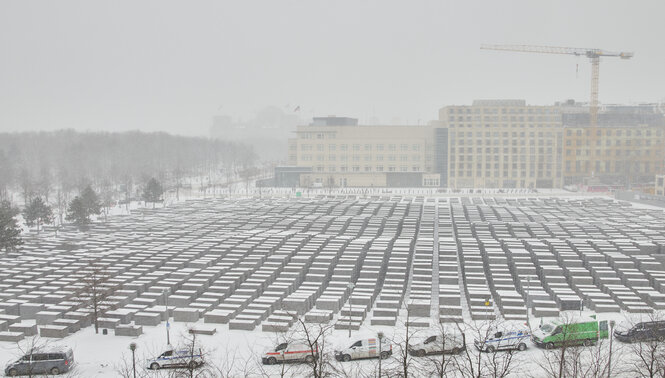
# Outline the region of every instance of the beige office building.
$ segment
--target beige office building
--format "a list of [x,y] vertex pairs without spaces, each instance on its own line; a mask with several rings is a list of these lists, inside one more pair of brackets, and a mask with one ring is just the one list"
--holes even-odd
[[524,100],[475,100],[472,105],[448,106],[440,109],[439,118],[442,125],[448,129],[448,186],[454,188],[547,188],[560,187],[562,183],[562,143],[563,131],[559,106],[527,106]]
[[434,130],[433,126],[391,126],[387,125],[373,126],[357,125],[357,120],[339,117],[323,117],[314,119],[313,125],[297,127],[296,138],[289,140],[289,165],[296,167],[311,167],[311,172],[300,174],[300,187],[403,187],[440,186],[440,175],[435,172]]

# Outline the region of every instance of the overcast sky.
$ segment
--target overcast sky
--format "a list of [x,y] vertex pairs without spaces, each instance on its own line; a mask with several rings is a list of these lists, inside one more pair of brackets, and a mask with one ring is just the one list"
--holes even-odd
[[589,62],[582,57],[485,51],[479,49],[480,43],[503,43],[587,47],[636,52],[632,61],[606,57],[601,63],[600,101],[606,103],[653,102],[665,100],[665,21],[665,1],[448,1],[319,1],[315,0],[215,1],[52,1],[0,1],[0,131],[74,129],[87,130],[159,130],[188,135],[206,135],[214,114],[225,114],[245,120],[266,106],[277,106],[290,113],[299,105],[301,118],[333,114],[360,118],[362,122],[375,118],[383,122],[424,123],[438,117],[438,108],[448,104],[466,104],[477,98],[523,98],[533,104],[548,104],[568,98],[589,100]]

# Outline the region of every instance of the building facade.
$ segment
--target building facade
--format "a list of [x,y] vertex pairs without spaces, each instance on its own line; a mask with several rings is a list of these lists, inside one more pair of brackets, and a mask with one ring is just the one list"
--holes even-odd
[[547,106],[527,105],[524,100],[476,100],[471,105],[447,106],[439,110],[439,120],[427,126],[358,126],[357,119],[338,117],[317,117],[310,125],[297,127],[296,137],[289,140],[289,183],[299,182],[300,186],[331,187],[413,187],[488,188],[560,188],[566,185],[609,186],[626,187],[653,182],[655,175],[665,173],[665,117],[654,106],[607,106],[602,109],[595,130],[589,127],[588,106],[570,101]]
[[440,109],[439,118],[448,135],[448,186],[455,188],[545,188],[560,187],[562,182],[562,144],[563,132],[559,107],[555,106],[529,106],[522,100],[475,100],[472,105],[448,106]]
[[665,118],[655,104],[647,104],[631,106],[621,105],[605,105],[599,114],[597,127],[592,130],[589,126],[589,115],[585,107],[570,103],[562,104],[562,122],[564,129],[564,184],[596,185],[600,184],[627,187],[651,182],[656,174],[663,173],[665,156]]
[[665,155],[665,133],[662,126],[636,125],[632,126],[600,126],[595,129],[595,135],[591,135],[593,130],[586,126],[564,126],[564,184],[598,184],[629,186],[639,183],[649,182],[657,174],[663,172]]
[[300,175],[300,186],[335,187],[398,187],[441,186],[440,175],[435,172],[435,149],[434,128],[430,126],[363,126],[350,122],[348,118],[326,117],[316,119],[312,125],[297,127],[296,138],[289,140],[289,165],[312,168],[312,172]]

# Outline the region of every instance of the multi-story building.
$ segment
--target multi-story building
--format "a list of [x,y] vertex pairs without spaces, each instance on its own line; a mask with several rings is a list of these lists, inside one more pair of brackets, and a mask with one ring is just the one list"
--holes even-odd
[[475,100],[472,105],[450,106],[442,108],[439,113],[439,119],[448,134],[448,186],[455,188],[545,188],[560,187],[562,182],[562,139],[561,114],[558,106],[527,106],[524,100]]
[[665,173],[665,117],[655,106],[605,106],[599,115],[597,128],[590,129],[588,107],[569,101],[549,106],[527,105],[524,100],[476,100],[471,105],[449,106],[440,109],[438,121],[426,126],[359,126],[356,119],[336,117],[315,118],[311,125],[297,127],[296,138],[289,139],[289,166],[280,171],[279,182],[286,186],[364,187],[435,186],[458,188],[557,188],[570,184],[631,186],[653,182],[654,175]]
[[663,172],[664,165],[665,135],[663,128],[645,125],[610,127],[597,127],[595,130],[596,136],[590,135],[593,131],[587,126],[565,127],[564,166],[565,184],[591,184],[590,178],[602,184],[627,185],[651,181],[655,174]]
[[440,186],[440,175],[435,172],[434,130],[432,126],[360,126],[355,119],[336,117],[315,118],[311,125],[297,127],[296,138],[289,140],[289,165],[300,167],[312,167],[311,173],[300,173],[299,184],[303,186],[344,187],[350,186],[363,187],[403,187]]
[[589,127],[589,113],[580,112],[569,103],[562,108],[563,114],[562,121],[564,129],[564,143],[563,168],[564,184],[599,184],[629,186],[636,184],[650,182],[656,174],[663,173],[665,157],[665,119],[654,105],[623,106],[606,106],[599,115],[598,124],[594,130]]

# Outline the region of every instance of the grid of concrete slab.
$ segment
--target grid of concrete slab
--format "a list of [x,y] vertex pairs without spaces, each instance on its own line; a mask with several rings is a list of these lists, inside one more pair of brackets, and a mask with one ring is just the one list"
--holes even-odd
[[145,327],[163,326],[165,321],[228,324],[228,329],[275,331],[288,331],[298,316],[308,322],[332,323],[338,329],[359,329],[363,324],[391,326],[406,319],[414,327],[427,327],[437,323],[500,318],[526,320],[527,305],[534,317],[558,316],[559,311],[586,308],[598,312],[640,313],[665,308],[665,217],[662,210],[641,209],[607,199],[517,198],[375,196],[366,198],[347,195],[292,199],[278,198],[229,200],[213,199],[182,202],[164,209],[151,209],[97,223],[85,234],[66,229],[57,238],[29,237],[19,255],[0,256],[0,341],[16,341],[31,335],[60,338],[92,324],[91,295],[84,278],[101,266],[109,277],[100,288],[113,294],[104,300],[100,327],[120,336],[139,336]]

